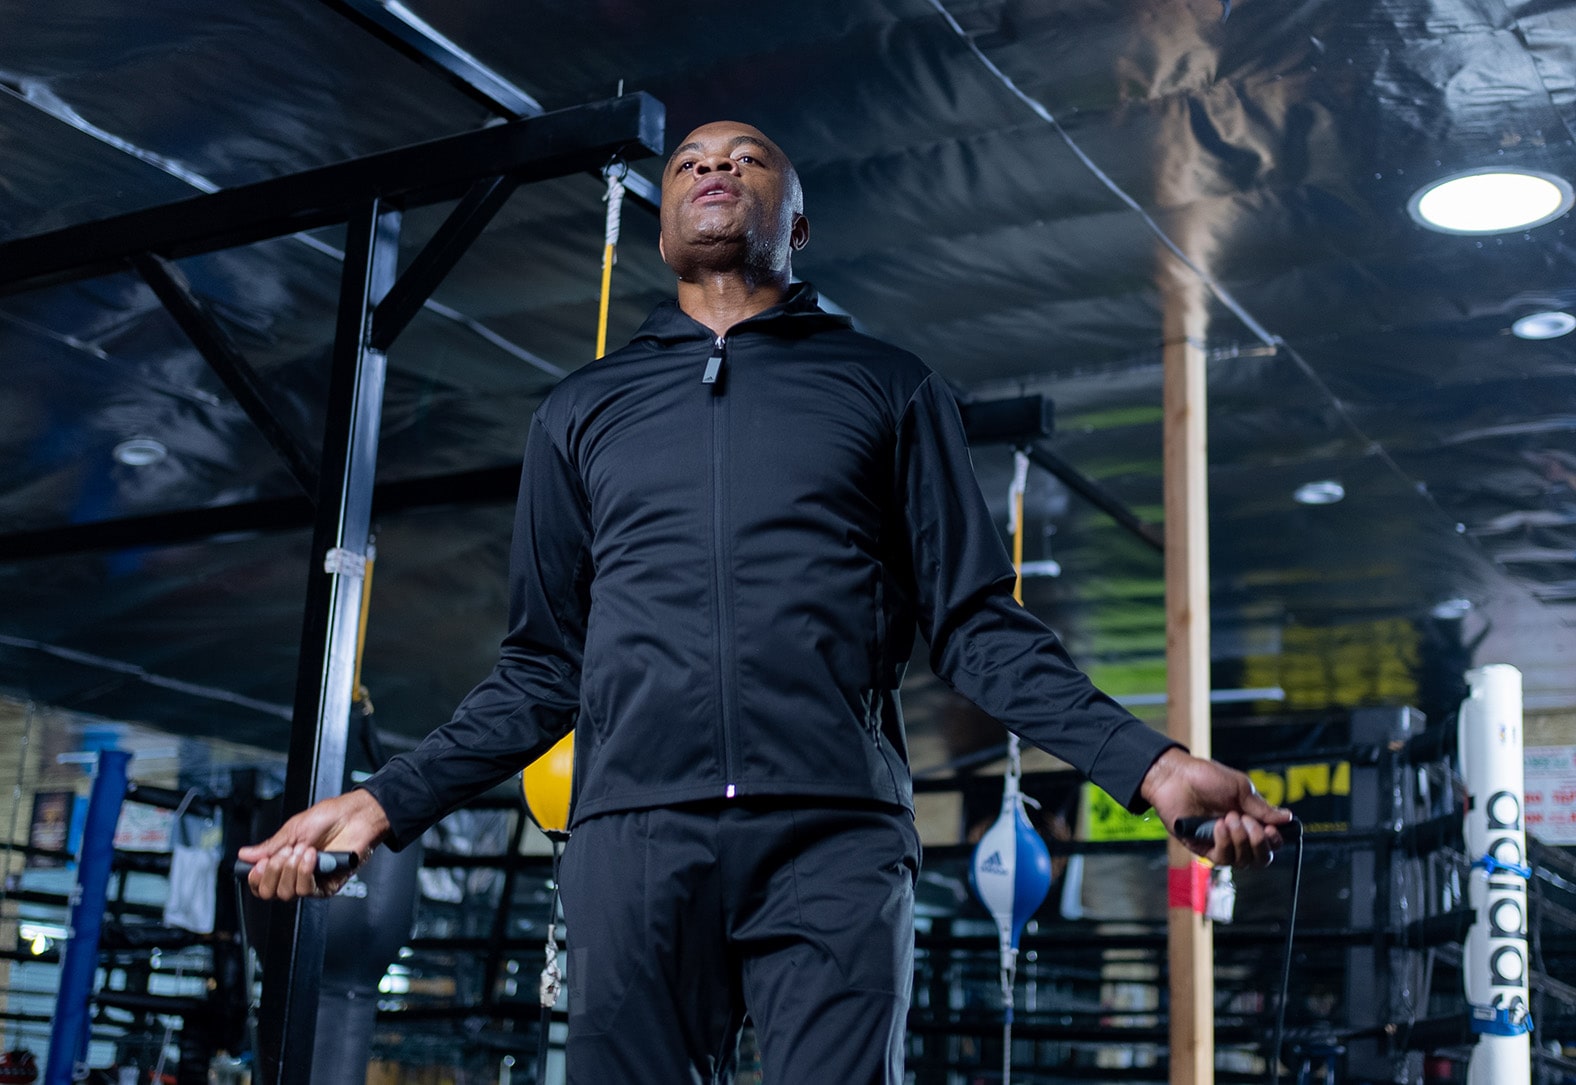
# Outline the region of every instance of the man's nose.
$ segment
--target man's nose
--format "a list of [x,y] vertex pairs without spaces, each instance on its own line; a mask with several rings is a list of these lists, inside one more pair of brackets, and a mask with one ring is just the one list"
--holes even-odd
[[725,156],[720,156],[709,161],[703,160],[696,164],[696,173],[705,173],[714,170],[720,172],[731,173],[734,169],[734,164],[731,159]]

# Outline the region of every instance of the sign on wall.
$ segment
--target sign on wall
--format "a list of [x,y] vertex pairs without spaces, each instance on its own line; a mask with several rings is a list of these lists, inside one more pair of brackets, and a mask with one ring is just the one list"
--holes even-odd
[[1560,845],[1576,845],[1576,746],[1529,747],[1524,749],[1525,781],[1525,823],[1527,832],[1547,844]]

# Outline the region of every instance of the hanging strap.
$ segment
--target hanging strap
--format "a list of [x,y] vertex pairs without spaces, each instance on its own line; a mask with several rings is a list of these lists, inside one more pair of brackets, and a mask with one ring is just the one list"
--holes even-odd
[[628,173],[628,165],[621,160],[613,160],[603,171],[607,183],[605,232],[596,349],[596,358],[605,355],[610,297],[611,276],[620,234],[622,205],[625,189],[623,182]]
[[541,1005],[538,1055],[535,1082],[546,1082],[546,1067],[549,1048],[552,1010],[559,1000],[563,979],[559,961],[556,924],[560,899],[559,876],[564,834],[553,832],[548,834],[552,848],[553,888],[545,946],[545,963],[539,979],[539,998]]
[[[1021,448],[1014,452],[1014,474],[1009,489],[1009,530],[1012,536],[1012,554],[1015,576],[1013,597],[1020,606],[1023,602],[1024,502],[1030,458]],[[1012,1028],[1014,1016],[1014,994],[1017,951],[1004,942],[1001,948],[1000,970],[1001,988],[1004,1012],[1003,1029],[1002,1085],[1011,1085]],[[1016,734],[1009,732],[1007,748],[1007,766],[1004,778],[1004,809],[1009,802],[1021,803],[1021,742]]]

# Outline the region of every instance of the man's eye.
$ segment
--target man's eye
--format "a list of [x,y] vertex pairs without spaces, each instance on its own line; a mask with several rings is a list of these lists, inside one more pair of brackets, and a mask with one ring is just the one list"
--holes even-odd
[[686,161],[679,164],[676,169],[680,171],[688,170],[693,168],[693,162],[689,161]]
[[738,159],[740,162],[754,164],[758,161],[754,156],[746,154],[744,155],[740,155]]

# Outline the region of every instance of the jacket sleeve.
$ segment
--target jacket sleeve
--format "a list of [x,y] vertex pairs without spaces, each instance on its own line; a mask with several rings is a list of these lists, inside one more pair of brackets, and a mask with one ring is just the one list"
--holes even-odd
[[930,648],[930,663],[937,676],[1017,734],[1075,767],[1131,810],[1145,808],[1138,789],[1151,764],[1174,743],[1143,724],[1101,691],[1075,666],[1053,632],[1012,598],[1014,573],[974,475],[957,403],[941,379],[932,373],[912,396],[898,425],[896,443],[898,497],[910,546],[918,622]]
[[450,720],[408,753],[399,755],[361,785],[379,800],[391,822],[391,846],[402,849],[453,808],[521,770],[573,728],[577,715],[589,596],[590,567],[588,503],[578,477],[553,442],[539,416],[533,420],[526,447],[511,550],[509,626],[492,673],[465,697]]

